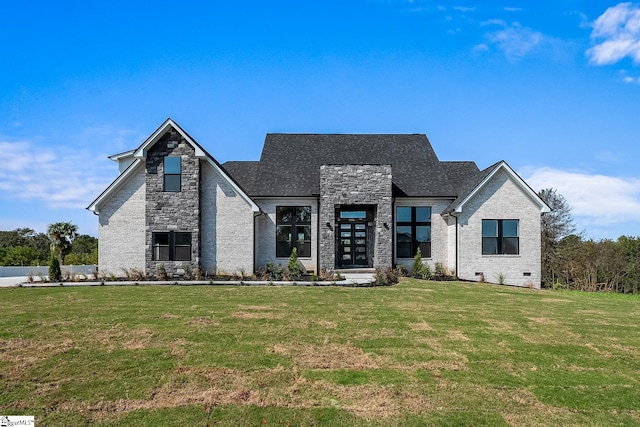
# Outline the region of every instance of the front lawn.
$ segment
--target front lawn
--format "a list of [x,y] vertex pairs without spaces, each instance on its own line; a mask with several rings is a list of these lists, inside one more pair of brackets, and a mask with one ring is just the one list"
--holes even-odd
[[398,286],[371,288],[202,286],[165,286],[21,288],[0,289],[0,415],[36,415],[36,425],[393,425],[518,425],[640,425],[640,297],[632,296],[544,291],[455,282],[429,282],[404,279]]

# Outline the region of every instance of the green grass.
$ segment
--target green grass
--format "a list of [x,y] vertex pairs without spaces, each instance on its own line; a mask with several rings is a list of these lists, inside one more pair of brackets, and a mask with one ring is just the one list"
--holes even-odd
[[451,282],[427,282],[405,279],[398,286],[374,288],[169,286],[18,288],[0,289],[0,414],[35,415],[37,424],[48,425],[360,425],[364,426],[551,425],[640,425],[640,297],[567,292],[537,291],[492,285]]

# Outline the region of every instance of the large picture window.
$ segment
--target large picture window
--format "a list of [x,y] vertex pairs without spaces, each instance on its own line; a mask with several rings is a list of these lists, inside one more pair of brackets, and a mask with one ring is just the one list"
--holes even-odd
[[168,156],[164,158],[164,192],[181,192],[181,157],[177,156]]
[[431,257],[431,207],[408,207],[400,206],[396,208],[396,254],[397,258],[413,258],[416,254],[419,247],[422,255],[427,258]]
[[152,233],[153,260],[160,261],[191,261],[191,233],[187,232],[172,232],[156,232]]
[[278,206],[276,209],[276,257],[289,257],[294,247],[297,248],[297,253],[299,257],[311,257],[311,206]]
[[507,254],[519,255],[519,220],[482,220],[482,255]]

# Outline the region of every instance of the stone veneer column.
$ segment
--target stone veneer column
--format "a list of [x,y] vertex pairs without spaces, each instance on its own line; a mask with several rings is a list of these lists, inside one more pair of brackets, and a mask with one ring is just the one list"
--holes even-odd
[[[169,276],[171,276],[186,263],[191,265],[192,269],[199,267],[200,227],[200,168],[199,159],[195,157],[195,150],[178,132],[173,129],[159,139],[147,153],[146,164],[146,271],[148,275],[154,275],[158,264],[163,263]],[[192,253],[191,262],[183,261],[152,261],[152,232],[169,232],[167,231],[192,232]],[[164,156],[181,156],[181,192],[164,192]]]
[[[336,227],[335,209],[337,205],[376,205],[374,261],[374,268],[383,268],[392,267],[393,252],[392,191],[392,169],[390,165],[322,165],[320,169],[320,209],[319,213],[320,243],[320,267],[330,271],[335,269],[336,240],[335,233],[339,232]],[[331,224],[331,228],[326,227],[327,223]]]

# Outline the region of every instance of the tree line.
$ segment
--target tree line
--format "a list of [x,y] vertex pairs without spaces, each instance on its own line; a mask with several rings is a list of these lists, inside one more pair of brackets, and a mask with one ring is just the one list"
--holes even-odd
[[544,189],[538,195],[548,204],[552,211],[542,216],[542,287],[602,292],[640,293],[640,237],[622,236],[616,240],[604,239],[597,241],[585,238],[578,233],[570,213],[571,209],[565,198],[554,189]]
[[20,228],[9,231],[0,231],[0,266],[45,266],[49,264],[53,249],[63,265],[69,265],[98,264],[98,239],[89,235],[77,233],[77,226],[70,223],[55,223],[48,226],[48,233],[39,233],[29,228]]

